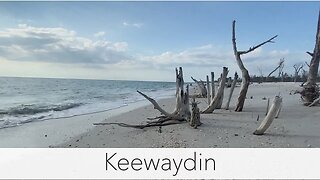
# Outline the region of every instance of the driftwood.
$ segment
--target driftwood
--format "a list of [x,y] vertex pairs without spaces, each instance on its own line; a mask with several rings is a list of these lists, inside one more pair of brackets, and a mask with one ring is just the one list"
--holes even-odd
[[310,107],[315,105],[319,103],[320,101],[320,97],[316,99],[308,106]]
[[269,108],[270,98],[268,98],[267,102],[267,106],[265,115],[267,115],[268,111],[269,113]]
[[154,108],[158,110],[161,114],[161,116],[156,117],[152,118],[148,118],[148,119],[153,121],[148,121],[147,124],[141,125],[134,125],[123,123],[94,123],[94,125],[118,125],[124,127],[129,127],[142,129],[147,127],[158,126],[165,126],[175,124],[179,124],[190,120],[191,114],[189,104],[189,89],[188,85],[185,92],[184,88],[184,84],[182,68],[180,66],[179,71],[177,68],[176,71],[176,106],[173,112],[169,113],[165,110],[161,108],[161,107],[154,99],[139,91],[137,91],[139,94],[146,98],[149,102],[153,104]]
[[[222,92],[221,96],[220,94],[220,99],[219,97],[217,105],[215,108],[216,109],[221,109],[223,101],[224,95],[224,90]],[[220,82],[221,80],[223,75],[221,73],[220,78]],[[225,77],[225,82],[227,81],[227,77]],[[225,83],[224,86],[223,89],[224,89],[224,88],[226,85]]]
[[228,73],[228,69],[227,67],[223,67],[223,71],[219,86],[218,91],[214,98],[206,109],[201,112],[202,113],[211,113],[216,109],[219,104],[221,100],[222,98],[223,100],[223,95],[226,79]]
[[190,126],[196,129],[196,128],[202,124],[200,121],[200,111],[197,105],[197,102],[195,102],[195,98],[193,98],[191,105],[192,109],[191,107],[192,111],[191,109],[191,118],[189,122]]
[[274,43],[273,38],[274,40],[277,36],[277,35],[255,46],[251,47],[246,51],[238,51],[237,49],[236,40],[235,25],[236,21],[233,21],[232,28],[232,39],[234,54],[238,65],[242,73],[242,82],[239,96],[235,111],[242,111],[247,93],[250,82],[250,78],[248,70],[245,67],[241,59],[241,55],[243,55],[249,53],[262,46],[268,43]]
[[229,106],[233,92],[237,82],[238,76],[237,72],[235,72],[234,79],[231,86],[230,92],[226,106],[226,108],[224,109],[228,110],[229,108]]
[[209,81],[209,77],[207,74],[206,78],[207,88],[207,99],[209,105],[211,100],[210,93],[210,88]]
[[207,90],[205,84],[202,80],[199,81],[195,79],[192,77],[190,78],[197,84],[200,89],[200,95],[199,93],[198,97],[207,97]]
[[316,43],[314,48],[313,53],[309,52],[306,52],[312,57],[309,66],[309,70],[307,82],[303,85],[303,90],[301,94],[302,99],[304,100],[304,104],[310,106],[311,104],[314,105],[318,103],[315,103],[313,104],[314,101],[320,97],[319,87],[318,87],[316,83],[317,79],[319,66],[320,56],[320,11],[319,11],[317,28],[316,39]]
[[267,115],[261,123],[259,127],[255,130],[253,134],[256,135],[263,135],[265,131],[269,128],[274,119],[279,111],[280,107],[281,107],[282,99],[280,96],[276,96],[273,101],[273,104],[271,106],[270,110],[269,110]]
[[211,96],[211,101],[212,101],[215,95],[215,91],[214,76],[214,72],[211,72],[211,94],[210,92]]

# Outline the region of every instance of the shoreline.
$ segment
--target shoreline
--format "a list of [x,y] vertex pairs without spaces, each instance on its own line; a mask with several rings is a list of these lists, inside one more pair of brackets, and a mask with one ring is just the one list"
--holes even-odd
[[91,130],[94,126],[93,123],[97,122],[101,122],[108,118],[133,110],[137,108],[142,107],[148,105],[148,102],[146,100],[142,100],[123,106],[99,112],[88,113],[84,114],[67,117],[52,118],[42,121],[37,121],[23,124],[19,126],[11,127],[0,129],[0,148],[45,148],[60,144],[69,140],[73,137],[84,133]]
[[[239,148],[262,147],[273,148],[304,147],[320,147],[320,133],[317,132],[320,127],[320,121],[317,120],[320,115],[319,107],[306,107],[301,104],[299,95],[289,94],[299,88],[299,83],[263,83],[250,85],[243,112],[234,112],[234,108],[240,87],[236,87],[230,105],[230,110],[221,109],[217,109],[211,114],[201,114],[201,121],[203,124],[196,129],[191,128],[187,123],[185,123],[162,127],[162,133],[159,133],[159,127],[153,127],[141,129],[122,127],[116,125],[100,126],[94,126],[93,123],[98,122],[121,122],[131,124],[140,124],[146,122],[148,117],[155,117],[161,115],[147,100],[135,102],[127,106],[103,112],[72,117],[29,123],[17,127],[0,129],[0,147],[32,147],[43,148],[47,147],[68,148],[120,148],[179,148],[183,147],[192,148]],[[266,131],[265,135],[259,136],[253,135],[254,130],[259,126],[265,115],[267,100],[262,100],[265,98],[272,98],[280,93],[283,98],[283,108],[278,119],[275,119],[270,128]],[[156,96],[151,98],[155,98],[161,107],[170,112],[174,109],[175,103],[175,98],[158,99]],[[207,105],[206,98],[197,98],[200,109],[204,109]],[[224,100],[229,96],[229,87],[224,91]],[[222,108],[224,108],[226,102],[224,101]],[[195,90],[193,86],[191,92]]]
[[[301,104],[299,95],[290,94],[294,91],[298,89],[300,83],[263,83],[261,84],[252,84],[249,89],[243,112],[235,112],[233,111],[238,94],[239,87],[236,88],[230,106],[230,110],[220,109],[215,110],[213,114],[201,114],[201,121],[203,124],[196,129],[192,128],[186,123],[162,127],[160,134],[158,127],[153,127],[141,129],[122,127],[115,125],[97,126],[85,133],[71,138],[69,141],[54,147],[87,148],[93,147],[100,148],[200,148],[248,148],[252,147],[267,148],[285,148],[296,147],[300,148],[315,147],[320,147],[320,133],[317,132],[320,127],[318,118],[320,114],[319,107],[306,107]],[[267,100],[263,98],[272,98],[280,93],[283,98],[283,108],[278,119],[275,119],[270,128],[266,131],[265,135],[259,136],[253,135],[254,130],[258,127],[265,116]],[[139,124],[147,121],[147,117],[155,117],[161,114],[150,105],[142,107],[110,118],[107,122],[121,122],[131,124]],[[157,101],[167,111],[173,110],[175,102],[174,98]],[[199,108],[202,109],[207,106],[206,102],[206,98],[198,98]],[[225,99],[229,94],[229,89],[225,89]],[[224,102],[222,107],[227,103]]]

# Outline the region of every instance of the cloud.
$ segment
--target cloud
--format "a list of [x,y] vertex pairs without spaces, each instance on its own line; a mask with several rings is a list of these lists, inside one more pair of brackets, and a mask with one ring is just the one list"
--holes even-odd
[[47,62],[70,63],[95,64],[113,64],[129,60],[130,56],[126,52],[128,45],[126,42],[111,42],[99,40],[95,41],[77,35],[75,31],[70,30],[58,27],[59,28],[52,28],[34,27],[23,24],[19,24],[17,28],[10,28],[0,31],[0,56],[8,60],[21,61],[38,61]]
[[96,33],[95,32],[94,37],[100,37],[105,35],[105,32],[103,31],[101,31]]
[[[211,71],[217,72],[221,72],[222,67],[227,66],[232,74],[229,74],[231,77],[234,71],[240,71],[236,62],[233,52],[232,47],[229,49],[222,48],[218,46],[211,44],[191,48],[178,52],[173,52],[169,51],[162,53],[158,55],[150,56],[143,56],[139,58],[145,66],[148,65],[154,68],[172,69],[172,67],[179,67],[177,66],[187,67],[190,69],[194,69],[194,71],[208,71],[206,72],[194,72],[200,74],[207,74]],[[245,66],[249,71],[250,75],[259,74],[258,67],[261,67],[264,73],[270,72],[274,69],[281,58],[285,58],[285,70],[290,74],[292,70],[292,64],[295,64],[297,62],[304,62],[303,58],[304,59],[308,58],[304,52],[291,52],[288,50],[275,50],[267,51],[262,48],[259,48],[254,51],[250,53],[241,56],[243,62]],[[201,75],[202,77],[205,75]]]
[[121,23],[124,25],[122,26],[132,27],[141,28],[143,25],[143,23],[129,23],[125,21],[126,22]]

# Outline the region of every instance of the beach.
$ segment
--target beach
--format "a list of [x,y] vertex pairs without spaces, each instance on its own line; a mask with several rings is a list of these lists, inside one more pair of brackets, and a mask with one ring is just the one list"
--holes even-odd
[[[320,114],[319,107],[307,107],[302,105],[299,94],[294,94],[295,90],[299,89],[299,83],[264,83],[250,85],[243,112],[235,112],[234,109],[240,87],[236,87],[231,101],[229,110],[224,109],[230,88],[225,88],[224,98],[224,102],[221,109],[217,109],[211,114],[201,114],[201,122],[204,123],[195,130],[187,123],[165,126],[159,132],[159,127],[151,127],[143,129],[139,129],[109,125],[94,126],[93,123],[100,122],[120,122],[130,124],[141,124],[146,122],[148,117],[155,117],[161,114],[147,101],[140,101],[127,106],[108,111],[103,112],[51,120],[28,123],[14,128],[5,128],[0,130],[0,147],[42,147],[75,148],[118,148],[116,147],[133,148],[143,147],[150,148],[191,148],[195,147],[204,148],[248,148],[252,147],[281,148],[291,148],[296,147],[300,148],[315,147],[320,147],[320,135],[319,130],[320,126],[319,117]],[[279,93],[283,99],[283,106],[279,118],[274,120],[270,127],[263,136],[258,136],[252,134],[260,124],[265,116],[267,104],[266,98],[270,98],[270,105],[273,98]],[[173,110],[175,105],[175,98],[166,98],[158,101],[160,105],[169,112]],[[200,109],[204,109],[207,105],[206,98],[197,98],[196,100]]]
[[[161,127],[161,134],[158,127],[153,127],[142,129],[122,127],[115,125],[97,126],[80,135],[72,137],[65,142],[52,147],[89,148],[89,147],[106,148],[117,148],[122,147],[126,148],[130,147],[135,148],[141,147],[152,148],[221,148],[248,148],[252,147],[265,148],[295,148],[320,147],[320,135],[319,130],[320,126],[319,117],[320,114],[319,107],[309,107],[303,106],[299,95],[292,93],[299,88],[300,83],[263,83],[261,84],[252,84],[249,89],[243,112],[234,112],[234,106],[238,95],[239,87],[236,88],[230,104],[230,110],[224,110],[225,100],[223,104],[222,109],[217,109],[211,114],[201,114],[201,121],[203,124],[196,129],[192,128],[186,123]],[[101,121],[112,122],[121,122],[131,124],[140,124],[147,121],[147,117],[155,117],[160,115],[158,111],[154,109],[152,105],[147,105],[109,118],[104,117],[99,114],[92,116],[97,122]],[[264,135],[260,136],[253,135],[254,130],[258,127],[265,116],[267,101],[263,98],[270,98],[271,103],[274,96],[279,94],[283,97],[283,106],[279,118],[274,121]],[[173,110],[175,102],[174,98],[160,100],[159,104],[168,111]],[[199,106],[201,110],[207,105],[205,98],[198,98]],[[225,89],[225,99],[228,95],[230,89]]]

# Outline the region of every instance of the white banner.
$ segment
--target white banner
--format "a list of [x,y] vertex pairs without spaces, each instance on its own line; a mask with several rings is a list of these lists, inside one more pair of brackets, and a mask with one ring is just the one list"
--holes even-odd
[[9,148],[4,149],[0,149],[0,178],[5,179],[15,179],[19,178],[30,179],[42,179],[46,178],[55,179],[104,179],[108,178],[115,179],[174,179],[178,178],[183,179],[198,179],[202,178],[219,179],[261,179],[320,179],[320,149],[307,148],[278,149],[242,148],[218,149],[200,148],[177,149],[167,148],[158,149],[152,148],[112,148],[108,149],[96,148],[61,149],[45,148],[29,148],[25,149]]

